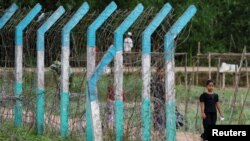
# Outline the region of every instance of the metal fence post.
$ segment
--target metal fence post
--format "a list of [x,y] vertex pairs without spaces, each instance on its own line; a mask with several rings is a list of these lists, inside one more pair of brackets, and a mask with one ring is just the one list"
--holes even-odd
[[14,110],[15,115],[14,117],[15,121],[14,122],[16,127],[21,127],[22,125],[22,105],[21,98],[23,91],[23,79],[22,81],[23,70],[22,72],[23,67],[22,62],[23,64],[22,56],[23,58],[23,31],[27,26],[35,17],[40,11],[42,8],[40,4],[36,4],[35,6],[25,17],[16,27],[15,34],[15,95],[18,99],[16,101],[15,108],[15,112]]
[[65,11],[65,10],[61,5],[46,21],[38,30],[37,33],[37,101],[36,105],[37,104],[36,108],[37,108],[36,114],[37,132],[39,135],[43,134],[44,128],[44,97],[45,93],[44,82],[44,59],[45,33],[63,14]]
[[61,136],[66,137],[68,134],[68,115],[69,95],[69,72],[70,70],[69,65],[70,45],[70,33],[71,31],[89,10],[89,6],[87,2],[84,2],[76,12],[73,16],[66,24],[63,28],[62,33],[62,45],[61,50],[62,48],[61,61],[61,85],[60,98],[61,96],[60,105],[60,132]]
[[[96,47],[96,32],[100,26],[104,23],[113,12],[117,9],[117,4],[116,6],[115,2],[111,2],[99,16],[95,20],[88,28],[87,33],[87,79],[88,81],[95,68],[96,56],[96,51],[95,53]],[[93,139],[93,133],[92,120],[91,115],[90,102],[88,98],[88,89],[86,92],[86,125],[87,130],[86,134],[87,138],[88,141],[92,141]],[[93,118],[95,118],[94,116]]]
[[192,4],[184,13],[174,24],[167,33],[164,38],[164,49],[165,69],[165,83],[166,105],[165,103],[166,111],[166,140],[169,141],[175,141],[176,139],[176,123],[175,108],[176,104],[175,97],[175,72],[174,67],[175,69],[174,58],[174,40],[188,22],[189,22],[196,12],[196,7]]
[[151,36],[156,29],[161,23],[168,14],[172,8],[170,4],[168,3],[163,6],[163,7],[153,20],[147,27],[142,34],[142,79],[143,83],[142,88],[142,108],[141,106],[142,113],[142,117],[141,115],[142,121],[142,139],[143,141],[147,141],[151,140],[151,116],[150,97],[150,87],[151,73],[150,69],[151,65]]
[[144,8],[142,4],[138,4],[136,7],[130,14],[123,22],[115,31],[114,36],[114,47],[116,48],[115,63],[114,76],[115,84],[115,123],[116,141],[120,141],[123,140],[123,98],[122,94],[123,88],[123,54],[122,56],[123,50],[123,36],[124,34],[128,29],[135,21],[143,11]]

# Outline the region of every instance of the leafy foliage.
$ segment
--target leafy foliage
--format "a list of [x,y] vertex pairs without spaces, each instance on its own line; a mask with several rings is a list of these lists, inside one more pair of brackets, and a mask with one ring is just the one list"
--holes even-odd
[[[174,9],[175,19],[177,19],[185,10],[190,4],[194,4],[197,8],[197,13],[192,21],[178,39],[179,41],[184,43],[177,48],[177,52],[189,51],[191,54],[195,54],[197,50],[196,47],[198,42],[201,42],[201,51],[205,53],[208,52],[242,52],[244,45],[248,45],[250,42],[248,36],[250,32],[249,28],[250,24],[249,16],[250,12],[250,0],[242,0],[238,1],[232,0],[222,0],[218,1],[210,0],[155,0],[136,0],[130,1],[118,0],[114,0],[117,4],[120,9],[133,9],[138,3],[142,3],[146,7],[155,7],[159,9],[163,6],[163,4],[168,2],[172,5]],[[42,4],[45,10],[48,11],[55,10],[59,5],[63,5],[66,9],[71,11],[76,10],[83,1],[84,0],[0,0],[0,8],[7,8],[11,3],[15,2],[21,7],[27,7],[29,8],[33,6],[38,2]],[[86,0],[90,6],[90,10],[95,10],[100,11],[104,9],[112,0]]]

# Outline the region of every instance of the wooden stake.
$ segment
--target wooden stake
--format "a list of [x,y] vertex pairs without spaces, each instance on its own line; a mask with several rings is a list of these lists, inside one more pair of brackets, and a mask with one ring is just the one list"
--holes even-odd
[[249,86],[249,80],[248,67],[248,63],[247,58],[245,58],[245,62],[246,70],[246,82],[248,88]]
[[225,87],[225,72],[223,72],[222,75],[222,89],[226,88]]
[[237,72],[236,70],[235,77],[236,78],[235,85],[235,90],[233,95],[233,99],[231,105],[231,111],[229,121],[230,125],[232,121],[233,112],[234,114],[237,99],[237,95],[239,87],[240,75],[243,62],[243,61],[245,57],[246,51],[246,47],[244,47],[240,62],[240,65],[238,69],[236,67]]
[[209,68],[209,79],[211,79],[211,54],[210,52],[208,57],[210,58],[208,58]]
[[188,86],[187,77],[187,53],[185,53],[185,84],[186,90]]
[[220,67],[221,62],[220,64],[221,60],[221,58],[218,58],[217,72],[216,79],[216,84],[218,88],[219,84],[219,75],[220,71],[219,73]]
[[198,47],[197,60],[197,65],[196,78],[196,85],[198,85],[199,75],[199,68],[200,56],[199,58],[200,54],[200,42],[198,42]]

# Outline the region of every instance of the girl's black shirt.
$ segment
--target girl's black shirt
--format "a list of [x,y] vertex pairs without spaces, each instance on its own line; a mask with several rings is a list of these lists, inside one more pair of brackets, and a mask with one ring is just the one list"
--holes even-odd
[[218,94],[209,94],[205,92],[204,93],[200,95],[200,102],[204,102],[205,109],[204,110],[205,113],[217,112],[216,107],[216,102],[220,101],[219,100],[219,98]]

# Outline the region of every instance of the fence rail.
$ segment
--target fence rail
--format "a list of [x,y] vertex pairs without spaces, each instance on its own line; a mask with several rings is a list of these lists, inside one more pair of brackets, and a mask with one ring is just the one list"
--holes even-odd
[[[13,10],[11,14],[7,11],[1,20],[1,24],[5,25],[10,18],[10,22],[0,30],[0,67],[3,68],[1,76],[1,104],[5,107],[2,111],[6,110],[13,115],[15,127],[22,127],[25,121],[27,125],[36,121],[36,130],[38,135],[44,134],[44,128],[47,123],[48,119],[58,118],[58,119],[49,125],[59,128],[60,134],[63,138],[69,136],[69,128],[72,127],[72,119],[80,119],[85,113],[86,132],[85,132],[87,140],[103,141],[102,122],[102,115],[107,113],[99,102],[98,93],[103,91],[97,91],[97,86],[101,87],[104,85],[97,85],[102,75],[108,67],[113,68],[110,73],[114,78],[104,82],[114,86],[114,99],[111,105],[115,115],[113,121],[115,129],[115,137],[117,141],[123,141],[125,136],[124,127],[127,133],[130,129],[134,135],[141,135],[141,140],[148,140],[151,138],[150,125],[151,121],[150,114],[150,88],[151,72],[156,72],[156,68],[165,66],[165,88],[162,88],[165,101],[160,101],[165,110],[161,112],[161,117],[166,123],[167,132],[162,132],[167,140],[176,140],[175,91],[175,75],[174,71],[175,63],[175,56],[184,56],[185,72],[187,72],[187,53],[178,53],[174,56],[174,49],[177,44],[176,38],[196,13],[196,6],[190,5],[184,13],[174,23],[171,4],[166,3],[158,13],[153,9],[149,8],[145,10],[143,5],[139,4],[131,11],[122,11],[116,10],[117,5],[113,1],[100,13],[92,13],[88,14],[89,6],[87,2],[84,2],[75,13],[66,12],[61,5],[54,13],[42,13],[42,6],[38,3],[31,9],[20,11],[13,15],[16,10]],[[123,72],[132,72],[132,76],[139,82],[134,84],[142,97],[143,104],[137,101],[137,105],[131,112],[125,113],[124,108],[123,88]],[[133,44],[134,48],[132,53],[123,53],[123,40],[128,30],[133,31]],[[70,66],[76,70],[80,67],[87,72],[84,74],[77,74],[87,76],[82,78],[80,83],[73,83],[77,77],[73,78]],[[136,124],[144,124],[142,133],[134,127],[129,128],[131,117],[135,112],[138,117],[136,119]],[[50,81],[45,82],[47,67],[55,70],[56,75],[50,74]],[[73,94],[70,90],[75,85],[80,85],[81,93]],[[138,72],[142,69],[144,71],[138,78]],[[3,102],[3,101],[12,99],[13,103]],[[14,90],[7,88],[5,86],[14,86]],[[1,116],[6,117],[6,112],[2,112]],[[9,73],[13,67],[14,75]],[[162,98],[155,97],[155,102]],[[71,118],[73,111],[76,117]],[[25,73],[25,71],[35,72],[37,73]],[[14,94],[14,96],[6,96],[6,94]],[[74,105],[70,111],[70,104]],[[156,66],[151,68],[151,63]],[[155,108],[155,113],[160,106]],[[30,119],[36,115],[36,119]],[[14,76],[15,80],[9,79]],[[140,84],[144,84],[141,89]],[[86,89],[83,94],[82,89]],[[83,97],[86,101],[81,101]],[[127,136],[132,136],[128,132]],[[184,79],[187,80],[187,74]],[[142,115],[139,114],[142,109]],[[157,121],[154,117],[154,122]]]

